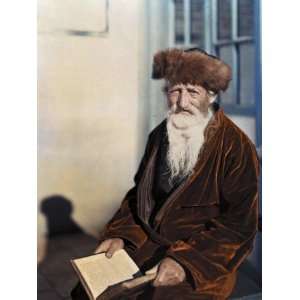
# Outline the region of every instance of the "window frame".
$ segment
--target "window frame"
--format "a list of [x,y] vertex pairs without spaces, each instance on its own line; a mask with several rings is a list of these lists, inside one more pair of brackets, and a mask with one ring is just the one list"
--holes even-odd
[[[212,6],[212,16],[211,14],[212,23],[211,24],[213,33],[212,36],[212,52],[217,56],[219,56],[220,47],[225,46],[231,46],[232,52],[232,56],[233,62],[231,66],[232,68],[232,80],[231,84],[233,85],[233,103],[229,104],[220,102],[225,111],[230,114],[235,114],[247,116],[255,116],[256,112],[255,106],[256,104],[254,98],[254,103],[249,105],[241,105],[240,88],[240,54],[239,49],[240,45],[247,44],[251,44],[255,47],[256,42],[255,35],[255,27],[253,31],[253,36],[244,36],[240,37],[238,34],[238,0],[230,0],[231,20],[231,38],[222,40],[218,39],[218,0],[211,0]],[[256,70],[255,58],[254,60],[254,69]],[[256,14],[254,9],[254,20]],[[256,51],[254,51],[254,56],[256,56]],[[252,5],[255,5],[254,1]],[[255,99],[255,92],[254,97]]]
[[[229,39],[219,40],[217,35],[218,33],[218,0],[204,0],[204,12],[205,24],[210,24],[204,28],[204,49],[208,52],[218,56],[220,47],[223,46],[228,45],[232,46],[233,63],[231,64],[233,78],[231,83],[233,86],[233,104],[222,103],[221,99],[218,99],[225,111],[229,114],[248,116],[260,117],[261,113],[261,67],[260,58],[261,54],[260,47],[260,0],[253,0],[254,10],[254,23],[253,36],[238,36],[238,0],[230,0],[231,18],[231,38]],[[239,63],[239,46],[246,43],[254,45],[254,86],[254,103],[249,105],[241,104],[240,92]],[[191,33],[191,21],[190,14],[191,0],[183,0],[184,14],[184,43],[175,43],[175,0],[169,0],[169,29],[169,45],[172,47],[184,48],[197,47],[200,45],[191,43],[190,39]],[[260,134],[257,134],[257,140],[261,141]]]

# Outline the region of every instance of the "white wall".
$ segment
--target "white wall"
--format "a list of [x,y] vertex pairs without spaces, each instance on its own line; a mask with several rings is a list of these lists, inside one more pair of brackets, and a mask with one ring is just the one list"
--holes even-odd
[[[109,10],[109,33],[102,37],[78,36],[66,33],[65,29],[93,30],[101,27],[104,23],[96,20],[103,18],[104,12],[97,1],[69,1],[53,0],[39,0],[38,39],[38,122],[39,145],[38,154],[38,196],[39,204],[46,197],[56,194],[60,194],[72,201],[74,208],[73,216],[76,222],[87,231],[95,234],[111,216],[118,206],[125,193],[132,186],[132,180],[141,152],[141,142],[144,138],[145,119],[144,114],[146,103],[144,86],[147,78],[145,58],[146,28],[146,7],[143,0],[111,0]],[[40,254],[47,229],[44,215],[38,213],[38,238]],[[81,12],[78,8],[81,5],[85,9]],[[64,20],[64,16],[68,16],[68,21]]]
[[[102,36],[78,36],[70,34],[70,30],[94,31],[105,27],[105,11],[101,1],[89,0],[64,1],[56,0],[39,0],[38,37],[38,101],[39,133],[38,182],[38,205],[46,197],[59,194],[72,201],[74,208],[73,219],[85,230],[95,235],[117,208],[125,193],[133,183],[132,179],[144,147],[147,133],[163,119],[165,112],[165,101],[160,89],[163,81],[154,81],[150,79],[153,54],[158,50],[168,47],[168,23],[166,2],[158,0],[110,0],[109,15],[109,33]],[[253,119],[235,116],[230,117],[244,130],[254,142],[255,136],[255,123]],[[43,254],[45,233],[47,232],[46,221],[43,215],[38,213],[38,239],[40,260]]]
[[[149,73],[151,73],[152,67],[152,62],[153,56],[157,51],[168,48],[170,46],[169,39],[169,18],[168,1],[154,0],[148,1],[149,21],[149,56],[148,54],[149,62]],[[165,96],[162,94],[163,80],[152,80],[149,75],[148,85],[149,87],[149,121],[148,130],[152,129],[160,123],[165,117],[167,108]]]

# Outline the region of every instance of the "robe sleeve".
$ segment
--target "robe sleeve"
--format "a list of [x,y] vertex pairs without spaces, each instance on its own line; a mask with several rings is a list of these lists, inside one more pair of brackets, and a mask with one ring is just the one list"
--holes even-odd
[[151,133],[147,143],[146,149],[139,167],[134,179],[135,184],[133,188],[130,189],[123,200],[119,209],[112,218],[107,224],[103,230],[100,235],[100,242],[110,238],[121,238],[124,240],[125,244],[129,242],[129,245],[139,248],[144,244],[147,239],[147,235],[139,223],[136,214],[137,190],[137,186],[139,182],[146,165],[151,149]]
[[192,283],[195,289],[201,289],[206,285],[214,282],[222,277],[234,272],[250,252],[252,248],[255,235],[257,230],[258,214],[258,161],[256,151],[254,145],[249,141],[242,140],[229,146],[228,154],[225,158],[225,166],[223,170],[223,177],[220,188],[220,201],[223,202],[223,211],[219,216],[212,219],[207,223],[204,230],[197,232],[193,232],[189,238],[185,241],[179,240],[173,243],[166,254],[180,263],[187,272],[187,277],[192,279]]

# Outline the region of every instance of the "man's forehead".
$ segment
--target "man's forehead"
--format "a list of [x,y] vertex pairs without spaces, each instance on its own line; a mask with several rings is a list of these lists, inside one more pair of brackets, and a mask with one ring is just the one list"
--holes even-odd
[[205,88],[200,85],[196,85],[188,83],[187,84],[181,83],[177,83],[179,84],[174,84],[169,86],[169,89],[178,88],[190,88],[199,90],[203,90]]

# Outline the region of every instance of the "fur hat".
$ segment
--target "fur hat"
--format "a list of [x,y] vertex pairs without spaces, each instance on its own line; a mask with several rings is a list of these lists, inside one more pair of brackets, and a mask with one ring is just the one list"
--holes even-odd
[[187,84],[187,83],[200,85],[209,90],[217,94],[220,90],[225,91],[227,88],[231,79],[231,67],[215,56],[207,54],[206,52],[198,48],[193,48],[185,50],[174,48],[160,51],[154,55],[152,75],[152,79],[165,79],[172,84],[182,83]]

